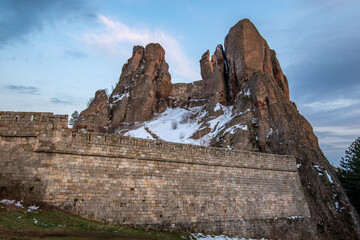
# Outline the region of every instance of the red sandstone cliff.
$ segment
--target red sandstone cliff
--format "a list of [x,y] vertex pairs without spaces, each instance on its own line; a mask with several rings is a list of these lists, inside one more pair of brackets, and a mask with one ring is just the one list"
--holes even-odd
[[[187,124],[193,127],[191,134],[180,133],[179,140],[189,139],[188,143],[207,144],[214,146],[295,156],[297,161],[301,181],[320,239],[360,239],[359,216],[352,207],[331,166],[320,149],[317,139],[310,124],[298,111],[295,104],[290,101],[288,81],[282,71],[274,50],[270,49],[267,43],[248,19],[243,19],[231,28],[225,39],[225,51],[222,45],[218,45],[213,56],[210,59],[210,51],[205,52],[200,61],[202,81],[186,84],[171,84],[164,51],[159,44],[150,44],[145,48],[138,46],[134,47],[133,55],[123,67],[119,82],[106,105],[103,100],[83,111],[76,127],[95,131],[103,123],[103,128],[135,136],[140,130],[158,138],[167,139],[157,127],[170,119],[173,127],[166,135],[177,134],[175,129],[181,129],[176,125]],[[137,125],[134,122],[142,122],[161,117],[165,120],[153,124]],[[135,132],[128,128],[129,123],[139,130]],[[185,113],[180,121],[176,120],[181,112]],[[164,116],[175,113],[174,118]],[[166,110],[165,115],[160,114]]]

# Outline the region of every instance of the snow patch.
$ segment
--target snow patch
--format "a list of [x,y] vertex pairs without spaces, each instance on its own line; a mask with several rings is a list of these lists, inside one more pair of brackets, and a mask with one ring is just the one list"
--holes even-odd
[[130,92],[125,92],[127,93],[124,93],[120,95],[118,93],[112,96],[112,99],[114,99],[112,103],[113,104],[117,102],[123,100],[121,99],[128,98],[130,96],[129,93]]
[[39,206],[34,206],[36,205],[32,206],[29,206],[27,212],[35,211],[39,210]]
[[[17,201],[17,202],[14,200],[2,199],[0,202],[0,204],[7,205],[13,205],[20,208],[24,208],[23,204],[21,203],[24,201],[20,200],[22,201]],[[39,210],[39,206],[29,206],[26,212],[29,212]]]
[[218,102],[214,108],[215,113],[216,111],[220,110],[222,105],[219,103]]
[[190,234],[190,239],[193,240],[267,240],[263,238],[259,239],[245,238],[231,237],[223,235],[205,235],[201,233],[192,233],[194,234]]
[[235,133],[240,129],[244,131],[247,131],[248,129],[247,125],[245,125],[245,121],[244,123],[241,123],[233,126],[229,128],[224,131],[224,135],[226,133],[234,134]]
[[0,201],[1,204],[6,205],[13,205],[20,208],[24,208],[23,204],[22,206],[22,201],[15,202],[17,201],[13,200],[4,199]]
[[291,220],[297,219],[301,219],[305,217],[301,216],[292,216],[290,217],[285,218],[288,219],[293,219]]
[[269,138],[272,134],[273,136],[273,128],[270,128],[270,131],[268,132],[266,137]]
[[273,128],[270,128],[269,132],[267,134],[266,138],[268,138],[272,136],[274,134],[279,134],[279,129],[276,129],[274,132]]
[[251,111],[249,108],[243,112],[239,112],[238,115],[241,115]]
[[257,126],[258,125],[258,121],[257,118],[252,118],[252,125]]
[[3,199],[3,201],[2,199],[0,203],[3,204],[7,205],[11,205],[15,203],[15,200],[13,200]]
[[[202,119],[209,113],[202,108],[204,107],[182,108],[170,108],[160,114],[158,114],[152,119],[144,123],[133,130],[128,131],[123,135],[128,136],[148,139],[152,139],[145,129],[147,128],[161,140],[169,142],[208,146],[210,144],[210,140],[214,138],[218,133],[224,129],[226,124],[232,119],[232,106],[225,106],[217,104],[214,109],[221,109],[223,113],[218,117],[214,117],[209,121],[204,123]],[[210,129],[209,133],[202,135],[201,134],[199,139],[195,139],[191,138],[197,131],[206,129],[206,127]],[[245,130],[248,126],[240,126],[239,124],[238,128]],[[175,129],[174,126],[173,121],[177,121],[177,125]],[[120,131],[116,132],[120,134]]]
[[334,183],[331,177],[327,171],[325,169],[325,172],[328,178],[330,183],[333,184],[334,184]]
[[319,176],[323,176],[323,173],[320,167],[321,166],[315,165],[312,166],[317,169]]
[[16,208],[17,207],[24,208],[24,207],[21,203],[20,201],[19,201],[15,203]]
[[244,94],[244,96],[250,96],[251,95],[249,87],[246,91],[242,90],[238,93],[238,96],[242,94]]
[[337,196],[337,194],[335,193],[333,193],[332,198],[335,200]]
[[231,119],[232,112],[233,106],[222,106],[222,108],[223,114],[216,118],[212,120],[208,121],[209,127],[211,129],[209,133],[204,137],[206,137],[205,141],[206,139],[205,145],[209,145],[210,141],[210,139],[214,138],[220,131],[224,129],[226,125]]
[[151,135],[151,134],[146,131],[144,127],[143,127],[136,129],[128,132],[123,135],[127,136],[140,138],[145,139],[155,140],[154,139]]
[[[201,112],[202,107],[195,107],[188,109],[180,108],[168,109],[164,112],[154,117],[153,119],[143,123],[143,125],[133,130],[128,131],[123,135],[133,137],[149,139],[153,139],[151,135],[144,129],[147,128],[153,133],[158,136],[160,140],[171,142],[185,143],[190,144],[194,144],[199,145],[201,141],[189,138],[199,129],[200,125],[198,122],[204,115],[205,117],[206,112]],[[179,121],[175,130],[173,124],[174,121]],[[199,115],[194,119],[190,119],[197,114]]]

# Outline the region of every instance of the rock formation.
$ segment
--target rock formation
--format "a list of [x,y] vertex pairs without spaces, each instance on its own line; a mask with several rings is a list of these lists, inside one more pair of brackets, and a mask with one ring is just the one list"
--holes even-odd
[[[296,156],[303,188],[307,198],[312,216],[316,223],[319,239],[360,239],[359,228],[359,219],[357,213],[352,207],[339,182],[333,169],[320,149],[317,139],[310,124],[297,110],[295,105],[289,101],[289,92],[287,79],[282,72],[274,51],[269,49],[267,44],[250,21],[246,19],[241,21],[231,28],[229,33],[225,39],[225,52],[228,65],[229,88],[230,98],[234,103],[234,111],[244,112],[244,106],[250,107],[251,111],[244,119],[247,123],[254,143],[259,151],[278,154]],[[220,140],[217,144],[223,146],[229,145]],[[246,99],[243,94],[246,90],[249,94]],[[236,132],[231,138],[236,138]],[[221,135],[216,138],[221,139]]]
[[169,95],[171,91],[171,77],[168,71],[168,65],[165,60],[165,50],[158,44],[148,44],[145,49],[140,46],[135,46],[133,50],[133,55],[123,67],[119,82],[111,94],[109,99],[111,118],[111,128],[114,129],[124,122],[135,122],[148,120],[152,117],[154,112],[162,112],[166,107],[165,100]]
[[[286,77],[283,75],[279,64],[276,58],[275,52],[271,51],[266,41],[259,33],[253,24],[248,19],[244,19],[231,28],[225,39],[226,58],[229,70],[228,73],[229,77],[230,97],[232,101],[234,100],[238,91],[242,88],[242,84],[246,84],[252,74],[257,71],[274,76],[276,80],[288,99],[289,99],[289,91]],[[276,72],[274,74],[273,68]]]
[[108,98],[106,94],[105,90],[98,90],[95,94],[94,98],[91,102],[88,108],[81,112],[79,116],[77,124],[73,128],[77,130],[80,129],[86,129],[89,131],[107,132],[107,125],[109,124],[110,116]]
[[214,55],[212,55],[210,62],[210,54],[209,50],[204,53],[200,61],[201,75],[205,83],[205,90],[206,98],[211,101],[213,107],[218,103],[225,105],[228,103],[226,97],[227,97],[225,77],[226,77],[226,71],[225,58],[223,48],[221,44],[219,44],[216,49]]
[[[81,113],[75,129],[84,128],[88,130],[94,130],[93,126],[88,124],[89,121],[98,122],[102,122],[104,127],[112,131],[118,128],[121,124],[125,123],[142,122],[150,119],[154,113],[161,112],[165,110],[167,106],[166,100],[169,96],[171,92],[171,77],[168,71],[168,65],[165,60],[165,52],[160,44],[151,43],[145,47],[139,46],[134,46],[133,51],[133,55],[123,67],[121,75],[118,83],[107,101],[109,103],[104,106],[103,102],[95,102],[86,110]],[[103,107],[107,109],[103,112],[108,112],[108,119],[111,121],[103,122],[96,113],[91,116],[92,119],[81,117],[81,114],[85,116],[88,112],[95,113],[92,109],[97,109]]]
[[[243,19],[231,28],[225,39],[225,51],[222,45],[218,45],[212,57],[208,51],[203,54],[200,61],[202,80],[187,84],[183,83],[171,85],[167,64],[164,58],[164,51],[159,44],[150,44],[145,48],[138,46],[134,47],[133,55],[123,67],[119,82],[109,99],[109,104],[99,101],[81,113],[77,128],[84,126],[94,126],[87,122],[94,121],[95,126],[104,122],[103,129],[109,126],[108,131],[113,131],[123,123],[143,122],[168,108],[190,108],[196,106],[203,106],[200,110],[192,111],[184,122],[192,120],[193,125],[199,126],[192,135],[191,139],[200,143],[205,136],[209,139],[208,143],[213,146],[296,156],[301,181],[317,231],[319,239],[360,239],[359,216],[351,205],[332,168],[319,147],[317,139],[310,124],[298,111],[295,104],[290,101],[288,81],[282,71],[274,50],[270,49],[266,41],[248,19]],[[109,110],[104,110],[103,119],[97,121],[100,105]],[[155,136],[150,128],[145,130]],[[225,119],[216,121],[226,115]]]

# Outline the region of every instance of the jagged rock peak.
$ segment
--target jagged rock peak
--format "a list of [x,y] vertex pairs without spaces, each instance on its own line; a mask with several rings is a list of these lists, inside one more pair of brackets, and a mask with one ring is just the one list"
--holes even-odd
[[133,49],[133,55],[123,67],[121,76],[117,85],[111,95],[109,100],[111,109],[111,128],[114,129],[124,122],[133,122],[149,120],[154,114],[152,113],[164,111],[166,107],[166,101],[164,101],[169,95],[171,91],[171,77],[168,71],[168,65],[165,60],[165,52],[161,45],[157,43],[150,43],[144,48],[141,46],[135,46]]
[[287,80],[282,71],[274,53],[270,49],[265,39],[260,34],[252,22],[248,19],[243,19],[231,28],[225,39],[225,51],[229,72],[228,71],[229,79],[229,92],[231,100],[233,101],[242,86],[247,83],[253,73],[260,72],[270,75],[274,77],[285,96],[289,99],[289,90]]

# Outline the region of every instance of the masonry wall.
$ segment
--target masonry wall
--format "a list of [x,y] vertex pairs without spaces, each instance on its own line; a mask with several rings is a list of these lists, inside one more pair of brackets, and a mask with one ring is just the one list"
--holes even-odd
[[42,200],[50,204],[90,219],[95,219],[105,222],[155,228],[196,232],[228,234],[241,237],[272,238],[279,237],[291,239],[313,238],[315,232],[311,224],[310,213],[302,191],[294,158],[289,156],[283,156],[170,143],[125,137],[116,135],[79,133],[66,128],[64,116],[42,114],[0,112],[0,186],[8,186],[15,185],[25,191],[35,189]]

